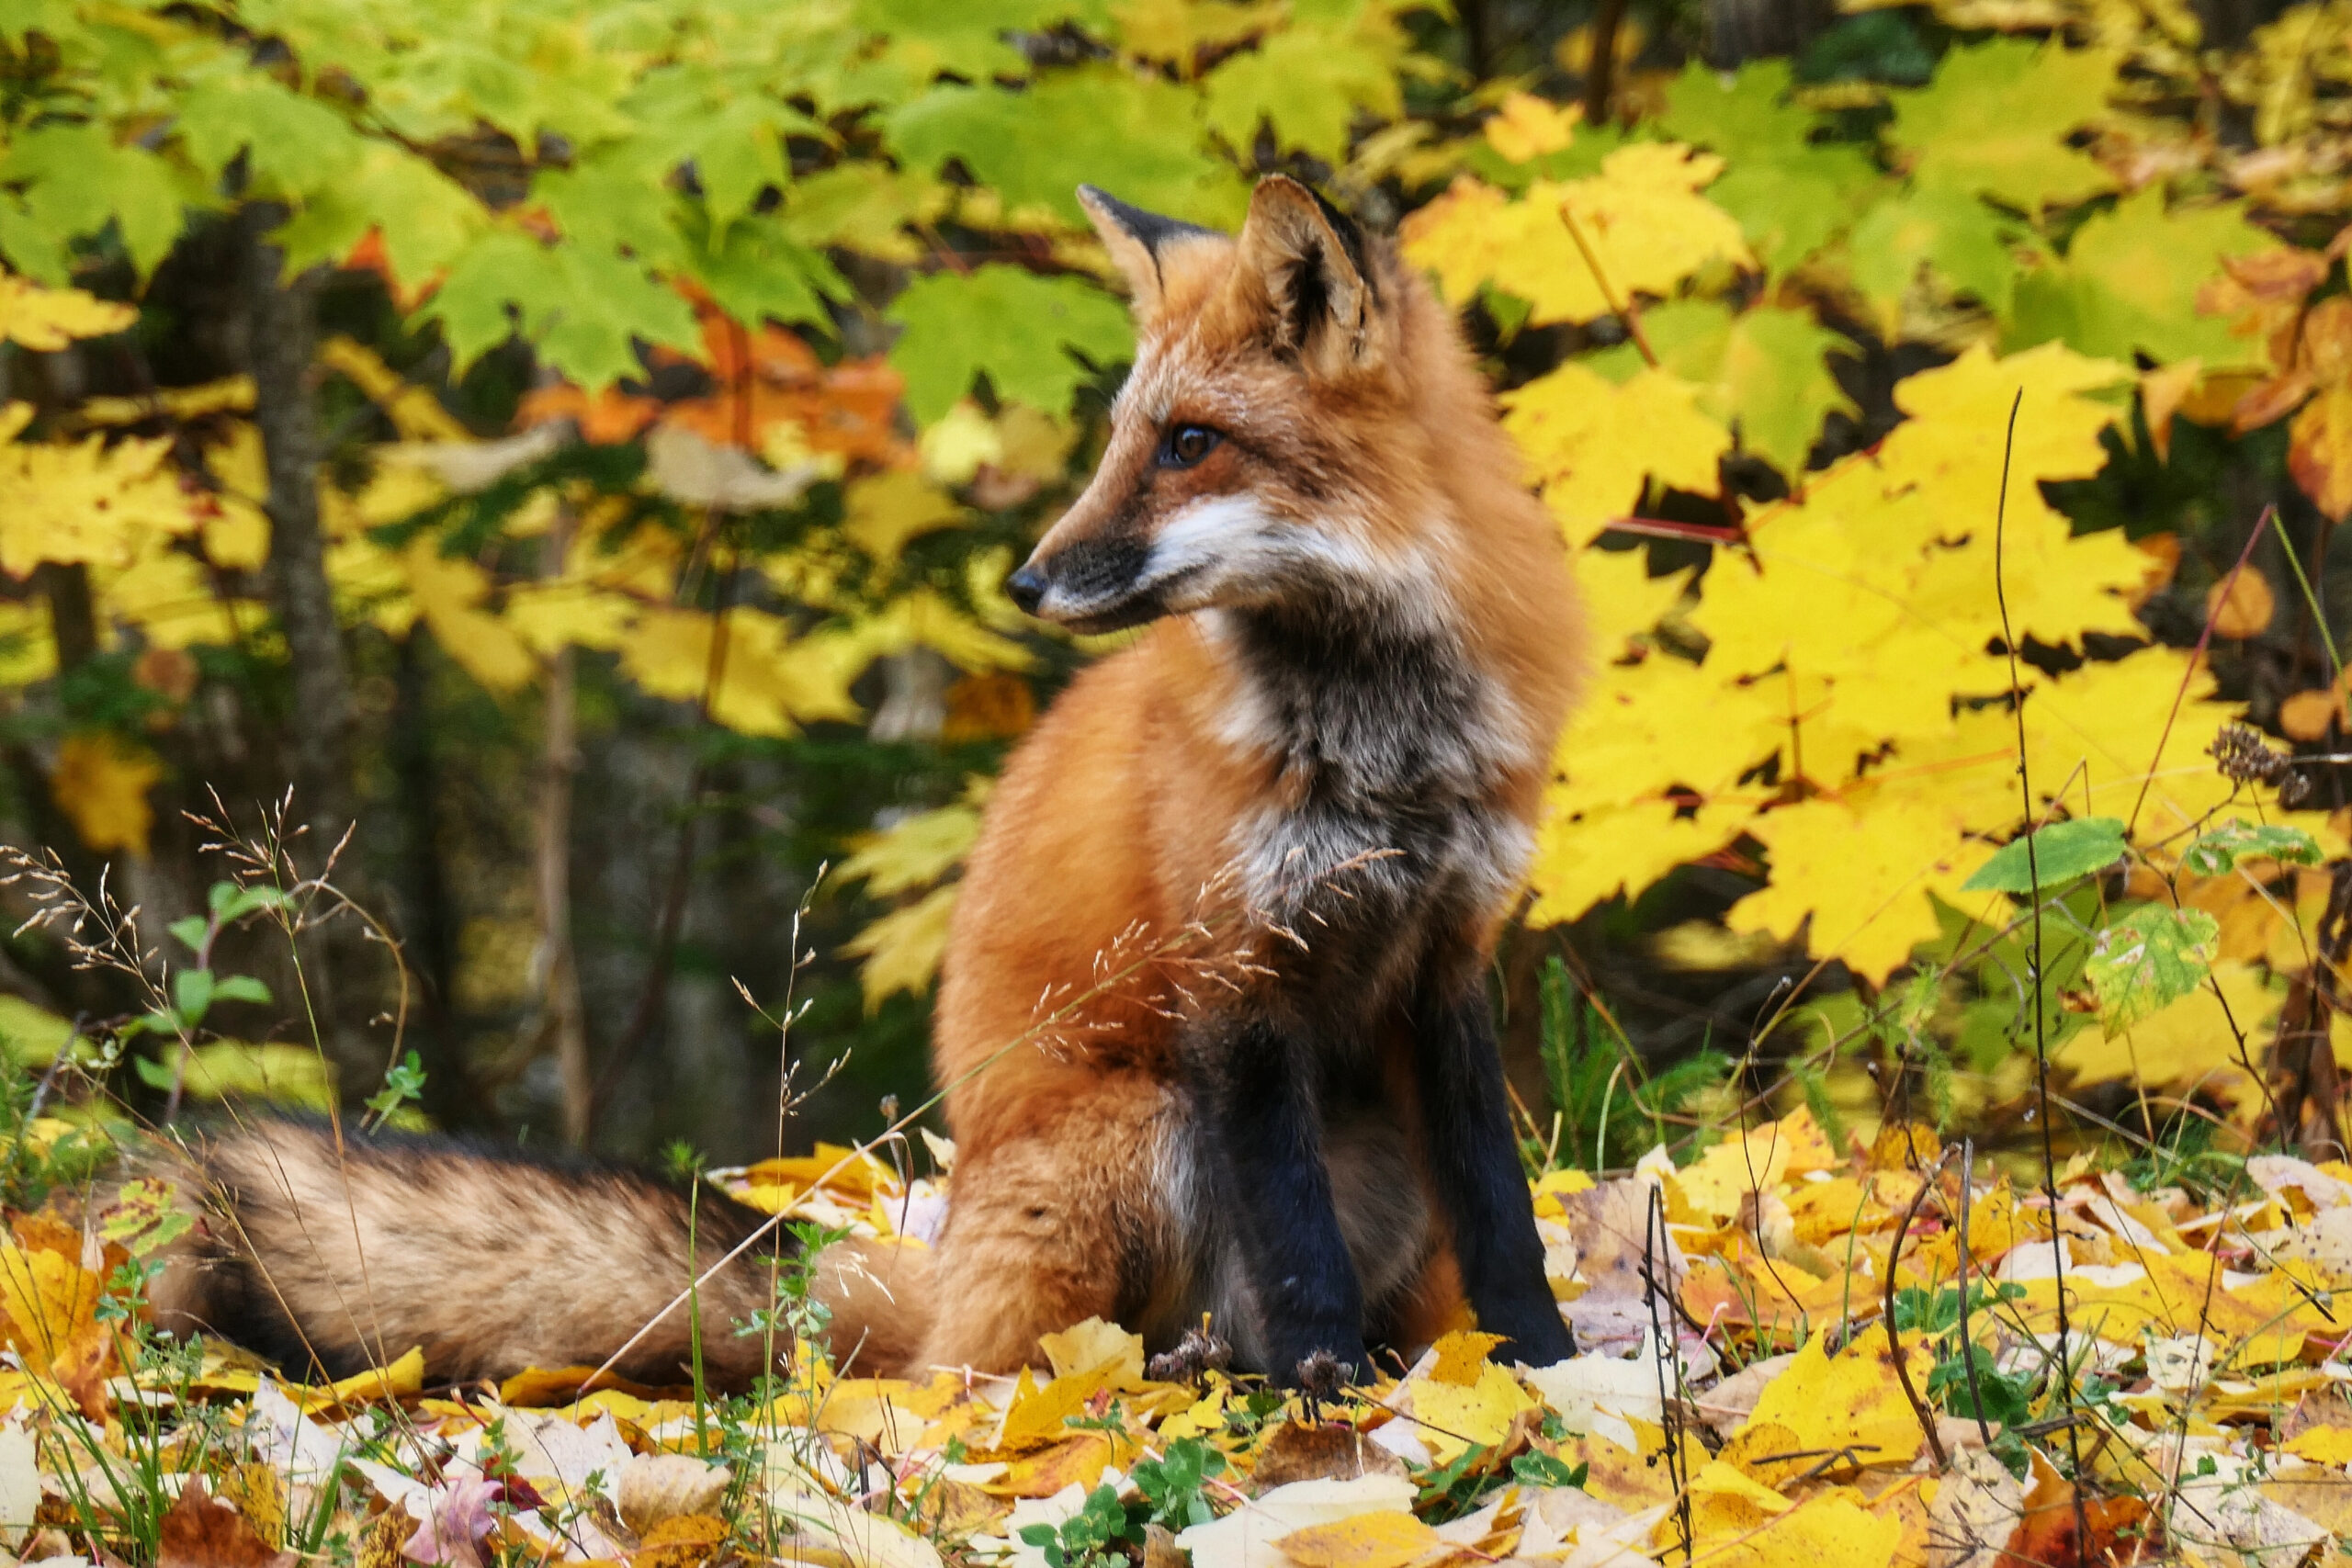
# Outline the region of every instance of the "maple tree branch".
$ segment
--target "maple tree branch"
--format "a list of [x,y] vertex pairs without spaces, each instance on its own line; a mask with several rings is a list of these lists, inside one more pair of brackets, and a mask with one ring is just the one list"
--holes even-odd
[[1651,369],[1660,368],[1660,362],[1650,344],[1629,299],[1622,302],[1611,287],[1598,257],[1586,238],[1568,204],[1563,200],[1558,209],[1558,214],[1591,274],[1598,290],[1611,311],[1624,327],[1641,356]]

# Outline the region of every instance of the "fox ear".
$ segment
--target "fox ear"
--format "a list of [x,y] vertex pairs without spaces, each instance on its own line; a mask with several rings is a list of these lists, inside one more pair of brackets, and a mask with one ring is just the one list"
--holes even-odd
[[1275,350],[1295,356],[1312,376],[1332,377],[1377,364],[1385,351],[1380,294],[1363,232],[1351,220],[1306,186],[1285,176],[1273,175],[1259,182],[1239,240],[1241,285],[1258,290],[1270,315]]
[[1159,311],[1165,293],[1159,257],[1165,248],[1184,241],[1204,237],[1223,239],[1214,231],[1128,206],[1092,186],[1080,185],[1076,192],[1096,231],[1129,284],[1136,317],[1147,321]]

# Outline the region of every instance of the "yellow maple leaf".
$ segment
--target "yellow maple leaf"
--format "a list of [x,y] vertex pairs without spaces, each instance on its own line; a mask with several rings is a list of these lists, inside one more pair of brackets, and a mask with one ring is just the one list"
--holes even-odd
[[[2235,709],[2211,697],[2211,672],[2193,661],[2189,651],[2156,646],[2117,661],[2095,662],[2038,687],[2026,707],[2032,782],[2039,795],[2086,802],[2086,811],[2130,818],[2138,811],[2137,831],[2150,840],[2177,834],[2231,798],[2236,788],[2214,768],[2206,750]],[[2014,823],[2022,815],[2014,811],[2004,820]]]
[[854,716],[857,710],[847,693],[848,681],[864,663],[851,664],[839,639],[823,634],[796,639],[780,617],[741,606],[727,612],[724,652],[714,661],[715,617],[703,612],[664,607],[645,611],[622,648],[622,670],[650,695],[698,703],[708,690],[711,716],[738,733],[775,736],[793,734],[798,720]]
[[964,798],[951,805],[910,815],[863,841],[834,871],[836,881],[866,879],[870,895],[885,898],[933,884],[959,863],[977,840],[980,825],[979,805],[987,798],[989,780],[977,776],[967,784]]
[[2117,408],[2080,395],[2129,382],[2130,369],[2114,362],[2088,358],[2054,341],[1997,360],[1983,344],[1973,344],[1950,365],[1907,377],[1894,389],[1894,401],[1909,418],[1887,435],[1877,458],[1891,488],[1909,484],[1957,491],[1944,500],[1975,525],[1990,525],[2005,452],[2004,440],[2012,404],[2019,400],[2011,459],[2012,516],[2029,487],[2020,480],[2088,478],[2107,462],[2098,434],[2117,418]]
[[860,978],[867,1012],[871,1013],[892,993],[901,990],[919,996],[928,989],[944,955],[958,886],[952,884],[936,888],[915,903],[885,915],[869,924],[844,946],[845,953],[866,960],[860,967]]
[[41,562],[128,565],[154,535],[177,536],[191,532],[198,522],[167,464],[170,438],[124,440],[109,446],[100,434],[72,444],[25,443],[10,439],[24,428],[31,412],[27,404],[7,404],[0,412],[0,571],[21,578]]
[[848,486],[844,498],[845,516],[841,532],[877,561],[895,561],[908,539],[960,522],[965,515],[957,502],[922,471],[901,468],[857,480]]
[[1549,812],[1540,828],[1531,876],[1535,897],[1527,917],[1531,925],[1544,926],[1576,919],[1599,902],[1622,891],[1636,895],[1672,869],[1721,849],[1739,830],[1724,812],[1702,810],[1686,817],[1673,801],[1655,801],[1590,810],[1576,817]]
[[2153,1089],[2194,1085],[2233,1101],[2256,1091],[2239,1063],[2260,1058],[2261,1043],[2270,1036],[2270,1022],[2283,1004],[2285,993],[2273,988],[2261,969],[2253,964],[2224,959],[2212,965],[2211,981],[2112,1036],[2094,1022],[2052,1053],[2052,1061],[2082,1083],[2130,1080]]
[[67,736],[59,745],[57,761],[49,780],[52,800],[72,822],[85,846],[96,852],[124,850],[142,858],[147,854],[153,814],[147,798],[148,790],[164,776],[164,765],[156,757],[104,732],[80,732]]
[[1756,1127],[1711,1146],[1689,1167],[1677,1173],[1685,1199],[1698,1211],[1720,1221],[1736,1216],[1749,1193],[1770,1190],[1792,1179],[1831,1168],[1838,1163],[1834,1148],[1808,1110],[1801,1108],[1788,1116]]
[[1594,547],[1577,551],[1572,565],[1581,593],[1586,628],[1597,658],[1611,659],[1623,649],[1629,637],[1652,630],[1689,588],[1691,573],[1689,568],[1653,577],[1649,572],[1647,553],[1640,548],[1611,550]]
[[437,537],[421,533],[403,550],[401,560],[414,604],[444,650],[486,689],[501,693],[515,690],[531,682],[540,671],[538,661],[515,631],[500,617],[479,608],[492,588],[488,574],[471,560],[442,555]]
[[1398,1509],[1363,1513],[1332,1523],[1309,1526],[1279,1538],[1274,1544],[1288,1560],[1303,1568],[1399,1568],[1455,1551],[1453,1543],[1411,1514]]
[[1877,1517],[1856,1502],[1850,1492],[1822,1493],[1784,1512],[1773,1514],[1742,1502],[1747,1512],[1734,1517],[1744,1528],[1715,1546],[1706,1561],[1722,1568],[1889,1568],[1903,1529],[1896,1518]]
[[2284,1451],[2313,1462],[2340,1468],[2352,1463],[2352,1428],[2329,1426],[2309,1427],[2286,1442]]
[[1498,109],[1481,128],[1487,143],[1510,163],[1523,163],[1569,146],[1584,116],[1581,103],[1559,105],[1532,94],[1515,90],[1506,94]]
[[108,334],[125,330],[137,320],[138,310],[132,306],[101,300],[77,288],[46,288],[13,273],[0,272],[0,338],[37,352],[53,352],[64,348],[74,340]]
[[[1589,321],[1611,311],[1611,292],[1623,304],[1637,294],[1668,296],[1697,271],[1718,261],[1753,265],[1736,220],[1697,193],[1723,170],[1723,160],[1675,143],[1639,143],[1611,152],[1595,176],[1569,182],[1537,181],[1517,200],[1466,175],[1400,225],[1401,250],[1408,263],[1435,272],[1447,298],[1464,301],[1487,283],[1529,301],[1532,321]],[[1573,217],[1608,283],[1605,293],[1563,220],[1563,209]]]
[[1120,1391],[1134,1391],[1145,1385],[1145,1350],[1142,1337],[1098,1316],[1092,1316],[1063,1332],[1040,1336],[1039,1342],[1057,1380],[1078,1375],[1096,1380],[1099,1386]]
[[[1917,1455],[1923,1440],[1917,1417],[1904,1392],[1883,1332],[1857,1336],[1833,1357],[1826,1353],[1824,1336],[1812,1336],[1792,1361],[1766,1385],[1747,1420],[1724,1446],[1724,1460],[1775,1485],[1807,1471],[1811,1460],[1789,1461],[1771,1457],[1801,1449],[1822,1452],[1851,1449],[1861,1464],[1900,1466]],[[1904,1348],[1915,1383],[1924,1382],[1931,1358],[1925,1342],[1916,1338]],[[1776,1447],[1784,1434],[1796,1439],[1786,1448]]]
[[93,586],[107,621],[138,628],[150,647],[180,649],[199,645],[235,646],[266,620],[268,609],[256,601],[220,597],[202,563],[191,555],[152,535],[146,546],[126,570],[92,567]]
[[1432,1348],[1437,1358],[1428,1376],[1437,1382],[1462,1387],[1473,1387],[1483,1375],[1490,1350],[1507,1341],[1507,1337],[1468,1330],[1457,1330],[1442,1336]]
[[1809,915],[1808,945],[1817,955],[1840,957],[1855,971],[1877,982],[1907,960],[1913,947],[1939,934],[1929,893],[1958,902],[1962,844],[1957,823],[1947,808],[1894,792],[1864,791],[1852,801],[1813,799],[1776,809],[1754,819],[1747,828],[1770,851],[1772,876],[1770,886],[1735,904],[1725,921],[1735,931],[1764,931],[1792,938]]
[[567,646],[611,650],[622,646],[633,626],[641,605],[629,596],[576,578],[517,585],[508,591],[503,620],[527,646],[543,656],[551,656]]
[[1731,786],[1739,776],[1773,754],[1787,739],[1791,713],[1783,688],[1776,682],[1740,682],[1709,668],[1668,654],[1654,654],[1637,664],[1606,667],[1562,737],[1555,756],[1557,782],[1547,799],[1553,812],[1572,813],[1656,799],[1676,787],[1703,799]]
[[1517,1413],[1539,1407],[1539,1404],[1507,1370],[1487,1363],[1468,1386],[1432,1380],[1415,1380],[1411,1384],[1414,1415],[1423,1425],[1417,1429],[1424,1443],[1441,1463],[1449,1462],[1473,1446],[1488,1446],[1503,1441]]
[[1698,389],[1664,370],[1645,368],[1619,387],[1574,361],[1503,397],[1505,425],[1526,455],[1547,504],[1560,519],[1572,543],[1584,544],[1611,522],[1635,512],[1648,479],[1679,489],[1712,495],[1719,489],[1718,463],[1733,444],[1729,430],[1697,408]]

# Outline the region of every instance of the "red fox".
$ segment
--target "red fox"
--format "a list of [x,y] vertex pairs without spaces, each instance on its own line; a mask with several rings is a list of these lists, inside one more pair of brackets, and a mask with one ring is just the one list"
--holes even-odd
[[[1313,1384],[1369,1366],[1369,1346],[1423,1343],[1468,1308],[1521,1359],[1545,1365],[1574,1349],[1546,1281],[1484,984],[1496,937],[1521,884],[1555,741],[1577,683],[1580,625],[1557,530],[1531,493],[1449,311],[1383,245],[1297,182],[1266,178],[1236,237],[1145,213],[1085,186],[1080,197],[1132,291],[1139,347],[1093,481],[1007,584],[1023,609],[1086,634],[1151,627],[1075,680],[1008,762],[966,871],[939,992],[933,1061],[959,1151],[945,1229],[934,1251],[865,1246],[818,1260],[838,1354],[874,1372],[944,1364],[1005,1371],[1039,1360],[1039,1337],[1094,1314],[1128,1325],[1162,1350],[1205,1317],[1240,1366]],[[398,1214],[473,1202],[565,1241],[523,1260],[542,1273],[481,1295],[509,1260],[479,1257],[380,1331],[385,1348],[439,1344],[436,1372],[504,1371],[516,1355],[597,1361],[643,1324],[684,1274],[684,1210],[646,1184],[577,1190],[476,1168],[484,1156],[379,1156],[358,1150],[369,1192],[357,1213],[321,1186],[302,1240],[332,1259],[294,1270],[281,1201],[243,1199],[275,1233],[240,1247],[216,1224],[210,1269],[307,1341],[344,1342],[325,1287],[376,1267],[376,1297],[413,1297]],[[189,1267],[158,1298],[190,1324],[238,1314]],[[215,1154],[251,1195],[287,1157],[245,1137]],[[626,1290],[600,1325],[579,1315],[613,1289],[624,1258],[660,1285]],[[682,1325],[635,1359],[677,1360]],[[510,1321],[559,1318],[582,1308],[534,1343]],[[433,1312],[474,1326],[427,1337]]]

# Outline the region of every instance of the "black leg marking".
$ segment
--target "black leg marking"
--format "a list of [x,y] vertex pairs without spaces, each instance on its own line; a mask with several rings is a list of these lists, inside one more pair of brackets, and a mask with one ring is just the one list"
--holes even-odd
[[1309,1058],[1303,1043],[1260,1020],[1207,1024],[1191,1054],[1219,1198],[1227,1207],[1263,1322],[1267,1372],[1284,1382],[1296,1382],[1302,1366],[1321,1351],[1356,1371],[1369,1365],[1363,1340],[1362,1291],[1338,1221],[1329,1179],[1321,1156],[1319,1119],[1304,1074]]
[[1510,1337],[1513,1355],[1532,1365],[1548,1365],[1574,1354],[1574,1341],[1546,1283],[1530,1193],[1512,1138],[1507,1090],[1491,1012],[1476,971],[1449,984],[1425,981],[1415,1005],[1415,1062],[1434,1185],[1449,1220],[1467,1295],[1484,1330]]

